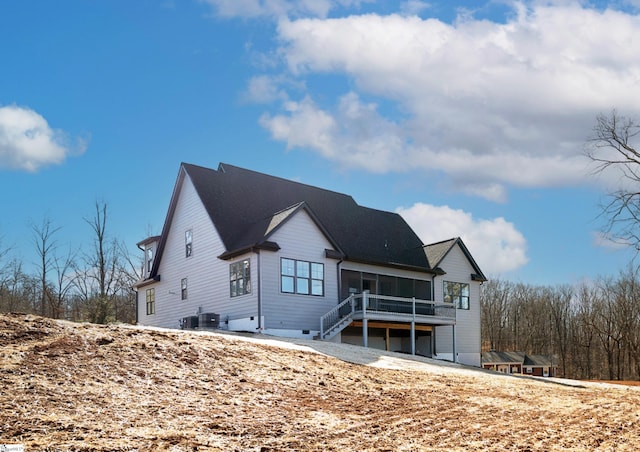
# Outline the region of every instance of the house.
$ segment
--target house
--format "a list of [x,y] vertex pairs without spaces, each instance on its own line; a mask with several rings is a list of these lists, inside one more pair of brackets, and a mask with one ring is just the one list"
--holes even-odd
[[503,373],[510,374],[519,374],[548,377],[555,377],[557,374],[557,364],[554,364],[553,356],[545,355],[530,355],[523,352],[502,352],[491,350],[482,354],[482,367]]
[[137,244],[144,253],[143,279],[135,285],[138,295],[137,319],[140,324],[172,328],[218,328],[300,338],[316,338],[429,356],[481,366],[479,287],[486,279],[461,239],[456,238],[425,246],[399,214],[359,206],[351,196],[221,163],[216,170],[185,163],[180,167],[161,235],[147,238]]

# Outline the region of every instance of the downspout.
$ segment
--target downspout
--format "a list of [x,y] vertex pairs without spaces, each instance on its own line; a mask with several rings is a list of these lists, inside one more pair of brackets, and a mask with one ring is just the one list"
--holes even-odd
[[[433,325],[432,329],[431,340],[431,356],[433,357],[437,355],[436,348],[436,325]],[[432,273],[431,284],[431,300],[434,304],[435,302],[435,281],[436,273]],[[435,310],[435,303],[434,305],[434,312]]]
[[343,261],[343,259],[340,259],[337,263],[337,287],[338,291],[337,298],[337,304],[341,303],[344,300],[341,300],[342,287],[341,276],[341,268],[340,268]]
[[136,287],[131,289],[136,293],[135,298],[135,324],[138,325],[139,323],[139,311],[138,313],[139,305],[139,292]]
[[263,326],[262,323],[262,308],[261,285],[261,254],[259,249],[256,249],[257,261],[257,297],[258,319],[258,333],[262,333]]
[[435,277],[438,276],[434,273],[433,272],[431,279],[431,299],[434,303],[435,301]]

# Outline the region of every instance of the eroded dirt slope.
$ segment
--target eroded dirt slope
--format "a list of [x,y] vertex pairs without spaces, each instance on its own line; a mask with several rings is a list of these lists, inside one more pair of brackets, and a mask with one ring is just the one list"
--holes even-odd
[[631,387],[603,385],[576,387],[528,379],[498,376],[485,372],[448,372],[444,367],[435,372],[414,367],[409,370],[392,370],[345,362],[310,351],[282,348],[222,335],[68,323],[24,315],[0,315],[0,443],[23,443],[26,451],[41,450],[346,450],[636,450],[640,448],[640,389]]

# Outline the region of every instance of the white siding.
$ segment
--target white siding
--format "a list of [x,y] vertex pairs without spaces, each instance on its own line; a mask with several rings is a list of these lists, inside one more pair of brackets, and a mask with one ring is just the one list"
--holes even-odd
[[[333,249],[330,243],[305,210],[300,210],[269,238],[280,246],[280,250],[276,252],[261,251],[260,262],[263,313],[266,329],[301,330],[319,331],[320,317],[337,304],[337,260],[325,258],[325,249]],[[280,281],[280,258],[294,259],[324,264],[324,296],[319,296],[290,294],[281,292]]]
[[[440,266],[447,274],[436,277],[434,283],[435,301],[443,301],[444,281],[468,283],[470,288],[469,310],[457,309],[456,340],[456,351],[458,355],[458,361],[467,364],[480,366],[481,348],[480,325],[480,283],[471,279],[471,275],[475,271],[459,246],[455,246],[444,259]],[[437,355],[451,359],[452,349],[452,327],[446,326],[439,326],[435,328],[436,350]]]
[[[184,317],[204,312],[221,313],[221,323],[227,318],[240,318],[250,316],[257,316],[257,285],[255,256],[240,257],[229,262],[218,259],[219,255],[225,251],[222,242],[188,176],[185,176],[179,195],[159,268],[160,281],[152,285],[139,288],[138,319],[141,324],[173,328],[179,327],[179,320]],[[229,264],[247,257],[251,257],[251,294],[238,297],[231,298],[229,287]],[[145,292],[150,287],[155,287],[155,298],[156,306],[154,315],[146,315]],[[192,256],[186,257],[185,250],[185,233],[188,229],[192,231]],[[181,300],[181,281],[184,277],[188,280],[188,295],[186,300]]]

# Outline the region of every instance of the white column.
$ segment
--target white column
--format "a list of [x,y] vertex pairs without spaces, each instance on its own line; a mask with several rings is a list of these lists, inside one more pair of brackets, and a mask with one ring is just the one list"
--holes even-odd
[[366,313],[369,297],[369,291],[365,290],[362,294],[363,295],[362,300],[363,322],[362,330],[363,338],[363,346],[368,349],[368,322],[367,318]]
[[416,304],[415,297],[413,297],[412,300],[412,317],[410,338],[411,342],[411,354],[415,356],[415,340],[416,342],[415,333],[415,326],[416,308]]

